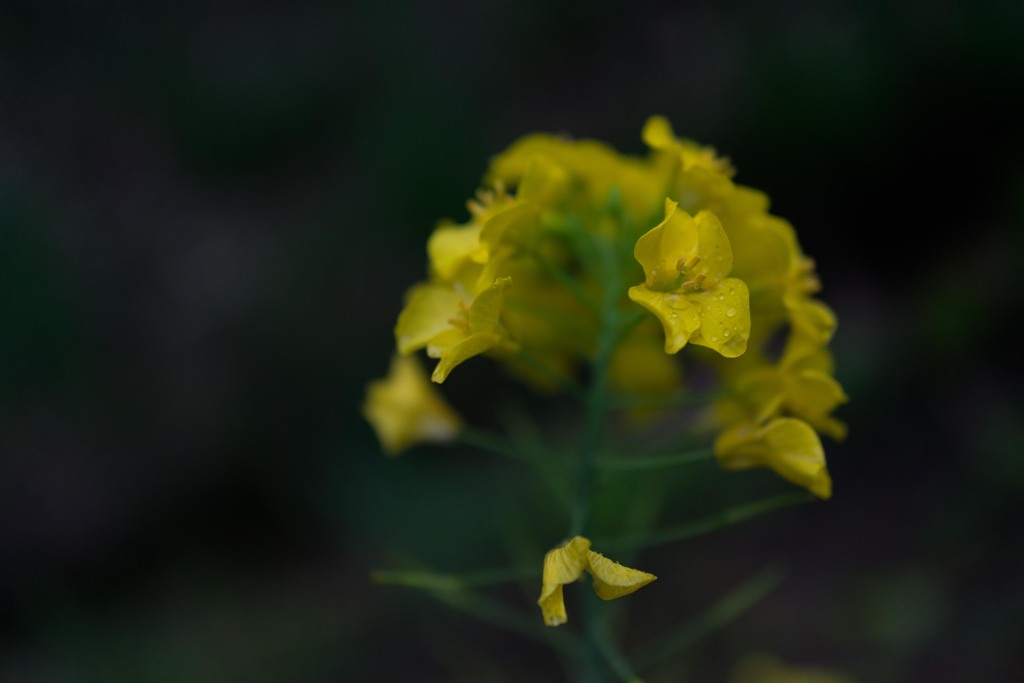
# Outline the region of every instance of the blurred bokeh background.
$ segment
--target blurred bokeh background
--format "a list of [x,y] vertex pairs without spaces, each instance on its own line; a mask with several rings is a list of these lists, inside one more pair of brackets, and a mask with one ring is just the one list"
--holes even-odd
[[[423,450],[386,460],[358,410],[366,381],[385,374],[403,291],[425,273],[424,240],[439,217],[460,219],[490,157],[524,133],[540,130],[604,139],[625,152],[643,153],[639,132],[648,114],[666,114],[679,132],[731,155],[741,183],[765,190],[817,261],[826,299],[838,313],[837,372],[853,401],[839,412],[852,428],[845,444],[827,444],[836,497],[646,556],[645,568],[672,566],[655,600],[637,602],[631,647],[669,623],[703,612],[732,587],[774,563],[789,569],[777,590],[687,652],[653,680],[724,681],[750,651],[842,672],[862,681],[1024,681],[1024,543],[1024,408],[1016,327],[1024,312],[1024,6],[1019,2],[720,3],[447,1],[436,3],[90,3],[10,0],[0,5],[0,679],[7,681],[559,681],[564,675],[543,645],[474,621],[412,591],[370,585],[369,570],[416,561],[440,569],[497,566],[507,559],[502,538],[542,547],[546,508],[523,490],[524,471],[466,450]],[[455,405],[470,412],[500,377],[479,360],[478,373],[457,373],[446,386]],[[697,492],[682,485],[669,519],[686,519]],[[496,595],[532,615],[532,597],[513,590]],[[775,480],[722,475],[722,481],[777,488]]]

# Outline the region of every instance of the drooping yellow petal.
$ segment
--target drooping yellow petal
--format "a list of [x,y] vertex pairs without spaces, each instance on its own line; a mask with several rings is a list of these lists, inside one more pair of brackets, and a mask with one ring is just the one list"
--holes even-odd
[[443,351],[431,377],[432,381],[439,384],[444,382],[452,370],[457,366],[469,359],[493,349],[501,343],[501,336],[490,332],[482,332],[467,337]]
[[386,379],[374,381],[368,385],[366,399],[363,405],[363,414],[373,427],[385,451],[392,456],[419,442],[448,442],[454,440],[460,428],[460,419],[428,381],[422,368],[415,358],[396,355],[392,360],[389,374]]
[[665,337],[665,353],[675,354],[684,347],[694,333],[700,328],[701,320],[699,310],[682,294],[650,290],[644,283],[630,288],[628,294],[631,300],[647,309],[656,316],[663,326]]
[[727,358],[735,358],[744,354],[746,350],[751,328],[751,319],[748,288],[743,281],[735,278],[727,278],[708,291],[687,293],[686,297],[698,312],[700,320],[700,328],[690,341],[695,344],[711,348]]
[[588,570],[593,576],[593,587],[598,597],[604,600],[610,600],[627,595],[654,581],[657,577],[649,573],[627,567],[613,561],[594,551],[588,551]]
[[581,536],[576,536],[564,545],[549,551],[545,556],[542,577],[542,589],[538,601],[545,623],[549,626],[557,626],[567,622],[562,586],[579,580],[588,563],[588,553],[592,542]]
[[786,396],[786,408],[795,415],[805,417],[813,424],[813,420],[831,413],[840,404],[845,403],[848,399],[840,384],[832,377],[824,372],[808,369],[793,374],[787,387]]
[[744,469],[757,466],[768,466],[784,478],[811,491],[816,496],[827,500],[831,495],[831,481],[827,471],[823,449],[816,433],[806,422],[793,418],[776,418],[761,427],[752,422],[737,425],[720,435],[716,440],[714,448],[720,463],[725,469]]

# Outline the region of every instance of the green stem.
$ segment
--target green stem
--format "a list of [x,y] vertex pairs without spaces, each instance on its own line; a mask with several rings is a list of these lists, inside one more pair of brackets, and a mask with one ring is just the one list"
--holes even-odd
[[483,621],[549,644],[567,655],[576,656],[580,649],[580,644],[577,638],[570,633],[558,631],[540,625],[538,620],[526,617],[518,611],[479,594],[447,591],[427,591],[431,597],[453,608]]
[[473,427],[464,426],[458,435],[459,441],[467,445],[496,454],[519,460],[532,462],[532,458],[518,450],[514,445],[502,437]]
[[606,620],[602,620],[595,634],[601,653],[623,683],[642,683],[634,670],[632,665],[614,641],[613,635]]
[[601,616],[597,597],[594,593],[589,581],[584,580],[579,582],[579,590],[581,607],[583,614],[583,630],[584,640],[581,650],[582,659],[581,664],[581,682],[586,683],[604,683],[607,679],[602,662],[604,657],[601,645]]
[[431,590],[456,590],[536,579],[541,577],[540,567],[512,567],[491,569],[462,573],[438,573],[426,571],[406,570],[374,570],[370,575],[372,582],[383,585],[394,585]]
[[608,372],[611,358],[619,337],[619,313],[620,279],[615,255],[605,240],[597,239],[595,244],[599,261],[601,278],[603,285],[602,307],[596,352],[592,359],[590,383],[585,397],[586,413],[577,474],[577,495],[571,523],[570,536],[585,534],[589,522],[594,462],[600,439],[606,409]]
[[813,496],[804,492],[779,495],[724,510],[714,515],[695,521],[640,535],[616,539],[600,539],[594,541],[594,545],[600,547],[604,550],[613,551],[652,547],[671,543],[695,537],[720,529],[774,510],[814,500]]
[[710,461],[715,457],[712,448],[693,452],[660,456],[640,457],[620,457],[598,459],[594,464],[601,469],[611,471],[642,471],[662,469]]
[[784,569],[774,565],[766,568],[752,578],[744,582],[714,604],[701,616],[685,623],[652,643],[648,644],[637,651],[633,658],[642,671],[663,662],[727,625],[762,600],[780,585],[785,575]]

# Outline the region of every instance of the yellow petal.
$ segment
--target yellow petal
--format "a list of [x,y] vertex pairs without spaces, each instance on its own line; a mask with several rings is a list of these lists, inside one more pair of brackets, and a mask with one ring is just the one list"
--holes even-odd
[[738,425],[720,435],[716,440],[714,448],[721,465],[727,469],[744,469],[756,466],[768,466],[785,479],[804,487],[820,498],[826,499],[831,496],[831,481],[827,471],[823,450],[817,434],[806,422],[793,418],[777,418],[760,427],[752,423]]
[[662,291],[671,290],[679,275],[678,262],[696,254],[698,239],[698,228],[692,217],[684,211],[677,210],[677,204],[669,199],[665,201],[665,217],[661,223],[650,230],[638,239],[634,249],[634,256],[643,268],[645,275],[645,284],[652,289]]
[[593,576],[593,587],[597,595],[604,600],[610,600],[627,595],[654,581],[657,577],[649,573],[627,567],[613,561],[594,551],[588,551],[588,570]]
[[735,278],[727,278],[712,289],[706,291],[687,293],[686,297],[698,311],[700,319],[700,330],[690,339],[692,343],[710,348],[728,358],[735,358],[745,353],[750,335],[751,323],[748,288],[743,281]]
[[496,213],[487,220],[480,233],[480,240],[487,248],[492,253],[500,247],[521,242],[538,227],[540,218],[539,208],[534,204],[529,202],[523,202],[512,206],[502,211]]
[[828,414],[840,404],[845,403],[848,399],[840,384],[828,374],[815,370],[804,370],[793,376],[787,387],[786,407],[794,414],[801,417],[805,416],[813,418]]
[[557,626],[567,621],[562,588],[564,584],[572,583],[580,578],[588,563],[588,553],[591,544],[589,540],[581,536],[576,536],[565,544],[548,552],[545,556],[542,577],[542,590],[538,601],[545,623],[550,626]]
[[665,353],[675,354],[686,345],[692,335],[700,328],[701,322],[700,314],[697,309],[684,295],[670,292],[654,291],[642,284],[629,288],[628,293],[630,299],[651,311],[662,324],[665,335]]
[[452,370],[461,363],[471,358],[484,353],[500,345],[502,340],[500,336],[492,332],[480,332],[467,337],[443,351],[439,357],[439,361],[432,374],[432,381],[439,384],[444,382]]
[[428,240],[427,247],[431,270],[440,280],[449,281],[454,280],[462,266],[470,262],[480,264],[486,261],[486,250],[481,246],[479,238],[481,229],[479,225],[470,224],[466,225],[444,225],[437,227]]
[[407,296],[407,302],[400,314],[395,329],[396,343],[399,353],[406,355],[426,346],[437,336],[449,328],[453,317],[458,315],[463,297],[450,287],[445,285],[421,283],[411,288]]
[[563,584],[545,584],[541,597],[537,602],[541,609],[543,620],[547,626],[558,626],[567,622],[567,614],[564,602]]
[[[443,383],[453,368],[468,359],[504,344],[506,335],[500,325],[500,318],[506,291],[511,284],[511,278],[499,278],[476,297],[465,313],[457,312],[445,321],[445,327],[429,338],[427,345],[427,355],[441,359],[431,376],[435,383]],[[435,316],[429,320],[434,321],[440,318],[432,311]],[[435,327],[430,327],[428,331],[434,331]],[[400,317],[399,324],[404,320]]]
[[670,123],[664,116],[654,115],[648,119],[642,131],[642,138],[645,144],[654,149],[670,149],[676,142],[676,138]]
[[448,442],[454,440],[461,426],[459,417],[448,405],[434,387],[427,382],[425,374],[418,361],[411,357],[396,356],[392,360],[388,377],[370,383],[367,388],[367,396],[363,406],[363,413],[376,432],[386,453],[394,455],[417,443],[424,442]]
[[725,278],[733,269],[733,254],[730,241],[718,217],[710,211],[702,210],[695,216],[694,221],[698,231],[698,240],[695,255],[699,257],[700,261],[696,267],[686,272],[688,277],[700,273],[715,279]]
[[480,332],[492,332],[498,327],[500,314],[504,303],[506,293],[512,282],[511,277],[497,278],[493,283],[478,295],[469,308],[468,319],[470,330],[475,333]]
[[794,294],[787,294],[784,300],[786,307],[789,311],[790,321],[795,334],[805,338],[811,345],[825,346],[831,338],[836,328],[836,319],[834,314],[828,306],[821,302],[804,295]]
[[667,291],[678,286],[681,279],[692,280],[699,277],[709,278],[712,283],[726,277],[733,267],[732,249],[727,235],[718,218],[710,211],[701,211],[694,218],[678,207],[675,202],[665,199],[665,219],[638,239],[634,249],[634,256],[644,269],[645,283],[649,288],[660,291]]

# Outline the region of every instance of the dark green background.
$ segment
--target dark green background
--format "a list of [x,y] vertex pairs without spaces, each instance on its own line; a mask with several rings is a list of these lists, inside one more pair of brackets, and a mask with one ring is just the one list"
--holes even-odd
[[[0,679],[14,681],[399,681],[562,680],[555,659],[531,641],[478,624],[412,592],[369,585],[368,570],[416,559],[442,569],[501,565],[504,538],[558,528],[519,469],[469,451],[418,451],[387,461],[357,410],[366,381],[385,373],[402,292],[425,273],[424,241],[438,217],[460,218],[490,156],[535,129],[604,139],[625,152],[642,153],[639,132],[648,114],[663,113],[683,133],[732,156],[740,182],[765,190],[817,261],[826,299],[838,313],[837,372],[853,400],[839,412],[852,428],[844,445],[827,444],[836,498],[646,556],[643,568],[671,567],[637,604],[632,646],[657,629],[694,615],[772,560],[791,569],[780,589],[732,625],[707,639],[659,680],[724,680],[738,657],[753,650],[845,671],[866,682],[1024,679],[1021,526],[1024,463],[1018,327],[1024,301],[1024,6],[1019,2],[728,3],[715,6],[637,2],[244,3],[93,4],[53,1],[4,3],[0,11]],[[785,490],[769,476],[708,473],[718,494],[676,491],[665,518],[687,519],[698,502],[741,501],[746,491]],[[480,396],[504,395],[499,375],[482,360],[462,368],[445,387],[460,410],[487,420]],[[531,597],[513,591],[496,594],[532,614]]]

